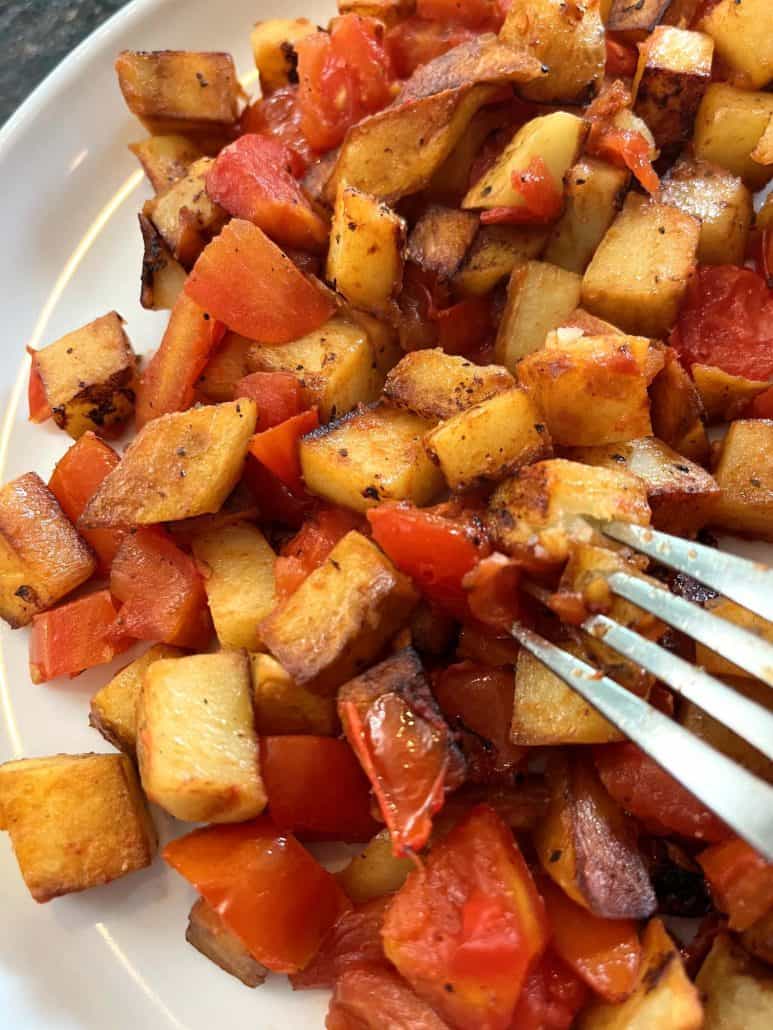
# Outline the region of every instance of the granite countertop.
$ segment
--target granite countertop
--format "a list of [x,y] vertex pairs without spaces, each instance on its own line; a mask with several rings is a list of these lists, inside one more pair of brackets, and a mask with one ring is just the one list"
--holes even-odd
[[47,74],[85,37],[117,10],[125,5],[128,0],[0,0],[0,126]]

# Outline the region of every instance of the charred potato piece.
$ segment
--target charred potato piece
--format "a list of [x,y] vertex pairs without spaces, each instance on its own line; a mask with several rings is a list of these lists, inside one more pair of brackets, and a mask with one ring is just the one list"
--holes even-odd
[[385,829],[372,838],[361,853],[353,857],[345,868],[336,874],[339,883],[349,898],[356,904],[362,904],[385,895],[394,893],[400,889],[414,866],[411,857],[399,858],[394,855],[390,832]]
[[725,932],[715,938],[711,951],[705,960],[696,979],[696,986],[703,993],[705,1021],[701,1024],[705,1030],[767,1030],[773,1017],[773,973],[749,955]]
[[405,355],[389,374],[384,387],[384,394],[392,403],[428,419],[447,419],[466,409],[513,387],[516,381],[505,369],[497,365],[479,366],[460,356],[450,355],[437,348],[416,351]]
[[656,28],[666,13],[672,0],[616,0],[611,0],[610,10],[605,22],[607,31],[615,33],[628,42],[640,42]]
[[483,145],[491,134],[512,126],[512,112],[509,104],[505,104],[486,106],[475,114],[463,135],[445,160],[433,175],[431,181],[426,188],[425,193],[431,199],[444,200],[455,205],[468,190],[473,165]]
[[180,820],[212,823],[241,822],[257,816],[266,805],[266,796],[259,770],[259,751],[253,716],[249,676],[246,657],[235,653],[222,652],[155,661],[145,672],[137,710],[137,755],[142,785],[148,797]]
[[117,468],[104,479],[84,510],[80,522],[86,529],[120,525],[147,525],[217,512],[238,481],[256,421],[256,405],[252,400],[241,400],[162,416],[147,423],[128,448]]
[[738,418],[754,398],[767,391],[771,384],[766,380],[751,380],[741,376],[732,375],[715,366],[695,364],[691,366],[691,373],[702,402],[708,423],[729,422]]
[[541,226],[487,225],[481,226],[453,282],[455,289],[465,296],[481,296],[486,294],[511,274],[516,267],[534,259],[540,254],[548,237],[549,229]]
[[186,931],[186,941],[226,972],[234,976],[247,986],[253,988],[259,986],[264,982],[269,971],[256,961],[239,939],[226,927],[218,913],[203,898],[199,898],[190,911],[188,927]]
[[[706,601],[704,606],[707,611],[733,624],[737,625],[766,642],[773,644],[773,623],[722,596]],[[745,678],[753,678],[750,674],[702,644],[696,642],[696,663],[713,675],[722,677],[731,676]]]
[[204,157],[194,162],[183,177],[177,180],[145,204],[143,213],[150,219],[163,238],[175,259],[186,268],[190,268],[206,245],[220,230],[227,220],[226,212],[211,200],[206,191],[206,177],[213,163],[212,158]]
[[164,239],[153,224],[144,214],[140,213],[139,218],[143,240],[144,250],[141,279],[141,303],[144,308],[154,310],[171,310],[183,288],[187,277],[186,271],[173,256]]
[[233,332],[227,331],[219,345],[210,358],[196,383],[196,397],[206,403],[218,403],[232,400],[235,395],[235,389],[238,382],[252,371],[249,355],[255,343]]
[[605,235],[585,273],[582,284],[582,305],[592,313],[612,322],[629,333],[657,337],[668,332],[676,319],[678,308],[694,265],[700,229],[698,220],[676,209],[630,194],[623,209]]
[[308,734],[323,736],[337,736],[340,730],[334,698],[322,697],[294,681],[278,661],[266,654],[251,654],[250,659],[256,727],[260,736]]
[[706,91],[697,115],[693,143],[696,157],[719,165],[742,179],[753,192],[762,189],[773,175],[773,162],[758,162],[752,155],[766,131],[773,115],[773,94],[737,89],[725,83],[712,83]]
[[156,835],[130,759],[120,754],[83,754],[33,758],[7,762],[0,767],[0,809],[3,826],[9,834],[23,878],[34,900],[44,902],[65,894],[104,884],[150,864],[156,849]]
[[139,161],[155,192],[160,193],[185,175],[192,164],[203,156],[201,149],[191,140],[181,135],[154,135],[136,143],[130,144],[129,148]]
[[700,29],[713,39],[718,57],[731,72],[738,85],[750,89],[762,89],[773,79],[773,12],[766,0],[744,0],[740,4],[733,0],[719,0],[700,21]]
[[713,512],[711,524],[727,531],[773,540],[773,420],[738,420],[731,425],[723,442],[719,463],[715,472],[715,478],[721,490],[721,495]]
[[135,355],[123,327],[123,319],[115,312],[111,312],[35,352],[35,361],[55,423],[75,440],[89,430],[99,433],[121,425],[130,418],[134,408]]
[[251,32],[250,39],[255,65],[258,71],[262,95],[266,95],[297,80],[297,57],[293,46],[304,38],[317,30],[315,25],[307,18],[288,19],[277,18],[256,23]]
[[580,276],[546,262],[530,260],[514,269],[509,282],[506,303],[495,342],[495,358],[514,373],[521,359],[544,346],[547,334],[561,324],[578,305],[582,282]]
[[317,430],[302,439],[300,446],[301,467],[307,486],[312,492],[330,502],[363,512],[383,500],[409,500],[420,506],[429,503],[441,489],[442,477],[424,452],[422,440],[433,423],[409,412],[378,405],[373,408],[357,412]]
[[699,464],[708,464],[710,448],[703,420],[705,415],[700,397],[694,383],[672,349],[666,348],[664,367],[655,378],[650,387],[651,417],[655,436],[686,457]]
[[14,628],[28,624],[36,614],[45,610],[90,578],[97,568],[93,553],[64,515],[55,497],[36,473],[28,473],[6,484],[0,491],[0,617]]
[[415,224],[408,241],[407,259],[426,271],[433,273],[442,281],[450,280],[458,270],[478,230],[480,219],[473,213],[432,204]]

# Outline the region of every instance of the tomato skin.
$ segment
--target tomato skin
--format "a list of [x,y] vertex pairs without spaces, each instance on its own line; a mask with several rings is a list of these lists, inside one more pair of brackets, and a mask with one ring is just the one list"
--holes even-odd
[[432,848],[422,869],[411,872],[386,913],[383,932],[385,953],[419,995],[435,1007],[442,1017],[459,1030],[508,1030],[527,972],[547,946],[548,930],[542,901],[511,832],[489,806],[480,805]]
[[719,841],[727,838],[730,833],[724,823],[635,745],[629,742],[599,746],[594,749],[595,764],[600,777],[609,794],[624,808],[646,825],[651,832],[658,834],[674,833],[690,838],[709,841]]
[[527,977],[516,1007],[511,1025],[511,1030],[567,1030],[572,1025],[577,1014],[584,1006],[588,993],[586,986],[558,956],[548,950]]
[[736,837],[713,845],[698,855],[698,860],[708,881],[715,903],[720,910],[728,915],[730,928],[739,932],[747,929],[773,908],[773,863],[768,863],[747,844]]
[[275,564],[276,595],[279,603],[287,599],[315,569],[322,565],[336,544],[351,530],[363,528],[361,517],[349,510],[336,508],[321,508],[305,522],[298,533],[282,547],[282,551]]
[[635,76],[638,60],[638,52],[636,47],[625,43],[612,37],[607,32],[606,39],[606,74],[610,76],[620,76],[631,77]]
[[481,623],[498,633],[508,635],[513,623],[521,618],[522,608],[519,591],[522,569],[520,564],[496,552],[484,558],[465,578],[464,586],[468,593],[468,603],[471,615]]
[[385,44],[397,77],[403,79],[409,78],[417,68],[440,56],[456,46],[474,39],[477,33],[456,23],[443,23],[412,16],[402,20],[386,32]]
[[257,501],[260,509],[261,517],[264,521],[282,524],[294,529],[299,529],[305,521],[318,506],[318,500],[304,490],[301,494],[295,494],[261,462],[248,452],[243,474],[243,481]]
[[601,122],[595,122],[591,127],[586,146],[589,153],[607,160],[621,167],[627,167],[634,175],[645,190],[652,194],[658,190],[660,183],[659,177],[653,169],[649,155],[649,143],[641,134],[630,130],[619,129]]
[[87,669],[110,661],[134,642],[126,637],[115,637],[111,632],[118,610],[109,590],[103,590],[35,616],[32,622],[29,658],[31,679],[35,683],[42,683],[64,675],[75,676]]
[[298,179],[314,160],[316,156],[306,140],[301,129],[301,116],[297,101],[298,93],[298,85],[289,85],[275,90],[271,94],[252,103],[242,113],[240,124],[240,132],[266,135],[271,136],[290,148],[295,157],[293,174]]
[[425,1002],[418,998],[406,983],[394,973],[386,970],[358,968],[345,971],[336,982],[325,1025],[327,1030],[394,1030],[448,1030],[447,1026]]
[[385,911],[391,901],[391,896],[371,900],[343,913],[323,940],[318,952],[306,968],[290,977],[293,990],[306,989],[333,988],[337,979],[349,969],[363,968],[387,970],[391,968],[384,954],[381,933]]
[[298,736],[263,737],[260,742],[261,774],[265,785],[271,818],[278,827],[292,832],[302,840],[340,840],[348,842],[366,841],[378,831],[378,826],[370,814],[370,799],[369,784],[349,745],[343,740],[308,735]]
[[290,373],[274,372],[255,372],[241,379],[236,385],[234,392],[234,399],[245,398],[253,399],[258,407],[256,432],[259,433],[274,427],[300,413],[304,408],[301,386],[297,378]]
[[249,452],[267,468],[294,494],[300,494],[304,492],[299,453],[299,444],[300,438],[318,427],[319,421],[316,407],[289,418],[280,424],[255,435],[250,442]]
[[39,370],[38,362],[34,351],[29,350],[31,361],[28,389],[28,401],[29,421],[36,423],[42,423],[51,417],[52,411]]
[[523,205],[517,206],[495,208],[481,212],[480,220],[482,224],[537,224],[555,221],[562,213],[564,202],[563,188],[555,179],[545,162],[540,156],[534,156],[523,173],[512,173],[512,186],[523,199]]
[[325,935],[350,904],[334,878],[303,847],[292,835],[280,832],[266,816],[246,823],[214,826],[197,830],[168,844],[162,853],[165,861],[189,881],[218,913],[228,929],[238,936],[256,960],[274,972],[293,973],[303,968],[313,957]]
[[215,239],[210,242],[199,257],[186,283],[185,292],[188,297],[240,335],[268,343],[283,343],[295,340],[321,326],[335,313],[333,301],[301,273],[283,252],[255,225],[242,219],[232,219]]

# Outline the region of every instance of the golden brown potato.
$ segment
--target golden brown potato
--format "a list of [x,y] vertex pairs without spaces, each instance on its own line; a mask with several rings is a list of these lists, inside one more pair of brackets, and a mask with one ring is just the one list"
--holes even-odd
[[35,614],[45,610],[90,578],[96,568],[96,561],[91,551],[62,512],[56,499],[36,473],[28,473],[6,484],[0,491],[0,617],[14,628],[29,624]]
[[232,332],[227,331],[218,347],[211,356],[196,383],[196,397],[206,403],[217,403],[231,400],[235,397],[234,391],[238,382],[252,371],[249,354],[255,342]]
[[171,310],[183,288],[187,277],[185,270],[172,254],[162,236],[150,220],[141,212],[139,218],[144,248],[141,278],[141,303],[144,308],[155,310]]
[[[705,602],[705,609],[715,615],[746,630],[764,641],[773,644],[773,624],[755,613],[723,597],[718,597]],[[752,675],[721,656],[702,644],[696,642],[696,663],[711,674],[722,677],[731,676],[746,679],[753,679]]]
[[495,342],[495,358],[512,372],[516,371],[519,362],[527,355],[539,350],[544,346],[547,334],[561,324],[579,304],[582,279],[578,275],[543,261],[529,261],[514,268],[508,286],[507,299]]
[[260,516],[260,508],[255,496],[244,480],[240,480],[236,487],[226,499],[218,512],[173,522],[167,523],[165,527],[179,545],[185,549],[190,549],[195,538],[206,533],[215,533],[225,528],[246,522],[256,522]]
[[234,976],[247,986],[253,988],[263,984],[269,971],[256,961],[239,939],[225,925],[219,914],[203,898],[199,898],[190,911],[186,937],[187,942],[225,971]]
[[500,282],[511,275],[515,267],[536,258],[542,250],[549,235],[549,228],[541,226],[485,225],[480,228],[453,281],[456,290],[466,296],[479,296],[487,294]]
[[739,417],[755,397],[767,391],[771,384],[766,380],[751,380],[741,376],[732,375],[715,366],[693,364],[690,370],[703,405],[708,423],[729,422]]
[[275,599],[275,585],[274,570],[276,555],[259,529],[246,523],[219,527],[194,538],[192,546],[193,553],[202,576],[214,625],[221,647],[254,651],[259,649],[262,643],[257,626],[272,609]]
[[342,308],[342,314],[364,330],[370,342],[373,353],[373,359],[377,368],[379,378],[381,381],[403,356],[404,352],[400,346],[398,333],[394,326],[382,320],[344,304]]
[[398,407],[405,408],[426,419],[447,419],[473,405],[478,404],[514,386],[516,381],[505,369],[497,365],[479,366],[460,356],[446,354],[440,348],[416,351],[406,354],[387,376],[384,391],[385,396]]
[[641,48],[633,88],[636,114],[646,122],[658,147],[663,148],[683,143],[691,137],[695,116],[711,77],[714,46],[712,39],[700,32],[689,31],[671,26],[658,26]]
[[670,5],[671,0],[637,0],[633,3],[629,0],[612,0],[608,16],[605,20],[607,30],[615,33],[628,42],[639,42],[652,32],[662,19]]
[[773,420],[738,420],[731,425],[723,442],[719,463],[715,471],[715,478],[722,492],[712,514],[711,524],[726,531],[773,540]]
[[512,111],[510,105],[503,103],[484,107],[474,115],[464,133],[445,160],[437,169],[425,190],[425,195],[434,200],[445,201],[456,206],[468,189],[473,165],[483,145],[491,134],[512,126]]
[[416,7],[416,0],[338,0],[337,6],[340,14],[354,13],[364,17],[372,17],[382,21],[389,27],[396,22],[415,13]]
[[143,677],[148,667],[160,659],[180,657],[185,653],[178,648],[160,643],[152,647],[122,669],[103,687],[92,698],[90,706],[89,723],[117,748],[134,758],[136,754],[137,716],[137,703],[141,690]]
[[21,873],[34,900],[44,902],[65,894],[104,884],[150,864],[156,849],[156,835],[130,759],[120,754],[83,754],[33,758],[7,762],[0,767],[0,803],[4,828],[9,832]]
[[256,728],[260,736],[308,734],[323,736],[338,736],[340,729],[334,698],[321,696],[294,681],[280,664],[268,654],[250,654],[250,660]]
[[76,440],[88,430],[98,432],[120,426],[131,416],[134,406],[135,355],[123,327],[123,320],[114,310],[34,353],[35,361],[55,423]]
[[116,469],[105,478],[87,505],[79,523],[87,528],[123,525],[147,525],[217,512],[238,481],[256,421],[256,404],[251,400],[240,400],[162,416],[147,423],[130,445]]
[[293,45],[317,30],[315,24],[306,18],[289,19],[275,18],[256,23],[251,32],[250,39],[255,65],[259,73],[261,91],[264,96],[297,80],[297,58]]
[[191,140],[181,135],[155,135],[136,143],[130,144],[129,148],[139,161],[156,193],[161,192],[186,174],[190,165],[203,156],[201,149]]
[[665,355],[665,365],[650,385],[651,417],[655,436],[684,456],[699,464],[708,464],[710,448],[703,420],[705,416],[701,400],[694,383],[680,362],[675,351],[667,347]]
[[433,423],[411,413],[380,404],[372,408],[352,413],[339,421],[320,428],[301,440],[300,453],[303,475],[309,490],[332,503],[363,512],[383,500],[409,500],[420,506],[428,504],[442,488],[442,477],[424,452],[422,439]]
[[668,332],[675,321],[679,305],[694,265],[700,229],[698,220],[672,207],[648,201],[639,195],[629,194],[624,207],[605,235],[585,273],[582,284],[582,305],[592,313],[612,322],[629,333],[658,337]]
[[359,905],[399,890],[414,867],[413,859],[394,857],[390,832],[386,829],[379,832],[366,846],[362,852],[352,857],[347,866],[336,874],[339,884],[353,903]]
[[212,158],[204,157],[192,163],[184,176],[177,180],[144,205],[143,211],[163,237],[174,258],[189,269],[209,241],[220,231],[227,219],[227,213],[209,198],[206,191],[206,177],[213,163]]
[[436,205],[432,205],[424,212],[415,225],[408,240],[407,259],[426,271],[433,273],[442,281],[451,279],[458,270],[478,230],[480,219],[473,213]]
[[752,156],[773,115],[773,94],[737,89],[725,83],[710,84],[706,91],[697,115],[694,138],[694,151],[696,157],[719,165],[740,178],[754,191],[761,189],[773,175],[773,163],[758,163]]
[[702,1025],[705,1030],[767,1030],[773,1018],[773,975],[770,970],[752,958],[725,932],[715,938],[712,947],[697,976],[696,985],[703,995],[705,1020]]
[[568,315],[558,328],[563,329],[580,329],[585,335],[592,336],[626,335],[611,323],[590,314],[582,308],[578,307]]
[[180,820],[198,822],[241,822],[257,816],[266,805],[266,795],[260,774],[258,741],[255,731],[247,659],[241,654],[226,652],[157,660],[145,671],[137,711],[137,755],[142,785],[147,797]]
[[437,464],[451,490],[464,490],[491,480],[496,481],[532,462],[552,455],[552,443],[539,408],[524,390],[514,387],[454,415],[429,432],[425,438],[425,447],[432,460]]
[[744,0],[740,4],[735,0],[721,0],[716,4],[711,6],[698,27],[713,39],[717,54],[725,67],[731,71],[736,84],[748,89],[760,89],[766,86],[773,77],[773,12],[767,0]]
[[333,693],[338,686],[370,664],[400,627],[408,621],[418,598],[409,580],[399,572],[376,546],[356,531],[351,531],[337,544],[324,564],[311,573],[298,589],[261,623],[260,630],[267,647],[295,681],[323,694]]

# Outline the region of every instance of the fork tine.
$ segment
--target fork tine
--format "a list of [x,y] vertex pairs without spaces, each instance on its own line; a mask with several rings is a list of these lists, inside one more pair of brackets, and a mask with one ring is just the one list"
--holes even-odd
[[728,598],[773,622],[773,570],[761,564],[649,528],[618,522],[602,522],[597,524],[602,533],[643,553],[660,563],[684,573]]
[[712,811],[768,861],[773,861],[773,788],[733,762],[644,701],[591,666],[554,645],[518,622],[511,627],[511,634],[525,648],[611,722]]
[[703,644],[769,685],[773,687],[773,645],[753,634],[723,619],[717,617],[688,601],[672,594],[666,589],[623,572],[613,572],[607,579],[610,589],[615,593],[658,617],[670,625]]

